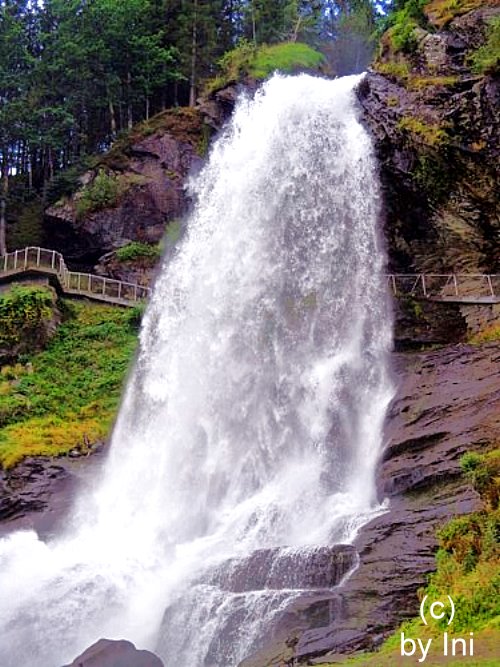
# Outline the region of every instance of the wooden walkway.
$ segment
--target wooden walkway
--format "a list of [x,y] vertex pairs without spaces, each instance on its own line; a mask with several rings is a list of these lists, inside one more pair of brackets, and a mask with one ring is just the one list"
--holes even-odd
[[[55,278],[63,293],[72,296],[81,296],[117,305],[134,306],[149,298],[151,289],[143,286],[86,273],[69,271],[61,254],[55,251],[36,247],[27,247],[0,257],[0,282],[14,282],[20,275],[38,274]],[[394,296],[405,296],[420,299],[468,304],[493,304],[500,303],[500,274],[391,274],[387,276],[389,286]]]
[[493,304],[500,303],[500,274],[391,274],[387,276],[390,287],[394,296],[407,296],[415,298],[422,298],[431,300],[467,304]]
[[80,296],[121,306],[134,306],[148,299],[150,292],[149,288],[136,284],[125,282],[90,274],[70,271],[67,267],[63,256],[55,251],[37,247],[26,247],[26,248],[0,256],[0,282],[13,282],[21,275],[37,274],[55,278],[62,292],[70,296]]

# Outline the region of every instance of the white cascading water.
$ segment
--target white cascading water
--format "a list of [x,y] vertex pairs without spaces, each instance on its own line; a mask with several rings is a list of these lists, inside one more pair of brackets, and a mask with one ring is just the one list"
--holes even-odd
[[[300,565],[311,548],[351,541],[359,527],[378,510],[373,479],[385,412],[393,393],[387,369],[392,324],[385,291],[384,258],[377,235],[378,191],[376,168],[369,137],[357,120],[354,89],[360,77],[326,80],[303,75],[296,77],[274,76],[252,100],[240,100],[230,125],[213,147],[208,164],[190,185],[195,203],[184,237],[164,263],[141,332],[139,357],[127,388],[104,471],[92,491],[81,497],[63,535],[44,543],[31,531],[17,532],[0,541],[0,664],[4,667],[60,667],[100,637],[130,639],[142,648],[156,649],[167,667],[235,667],[256,645],[272,618],[299,592],[293,588],[232,593],[214,585],[210,574],[230,559],[245,559],[257,550],[280,547]],[[241,627],[222,639],[230,618]]]

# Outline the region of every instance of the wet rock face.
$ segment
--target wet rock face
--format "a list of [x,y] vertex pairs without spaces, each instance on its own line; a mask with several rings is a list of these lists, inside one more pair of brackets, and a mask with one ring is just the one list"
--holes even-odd
[[163,667],[163,662],[151,652],[142,650],[137,650],[131,642],[123,640],[117,641],[113,640],[101,639],[90,647],[70,664],[64,667]]
[[277,667],[283,664],[305,665],[326,662],[328,658],[362,649],[374,649],[402,621],[418,614],[417,590],[425,584],[427,575],[435,569],[436,530],[454,516],[476,510],[481,505],[478,496],[465,482],[460,472],[459,459],[466,450],[479,450],[499,438],[500,431],[500,343],[492,343],[479,347],[460,345],[427,352],[394,354],[394,372],[397,394],[388,416],[385,434],[387,445],[380,463],[378,478],[380,498],[387,498],[388,512],[376,518],[363,528],[354,545],[359,557],[359,567],[342,586],[306,597],[292,604],[264,648],[243,662],[241,667]]
[[302,550],[296,552],[292,550],[268,549],[257,551],[247,558],[228,561],[214,571],[207,583],[235,593],[268,589],[274,590],[330,588],[340,582],[342,578],[356,563],[356,551],[351,545],[339,545],[334,547],[317,547],[308,551]]
[[500,174],[500,80],[498,76],[476,74],[471,70],[470,55],[484,42],[490,19],[500,15],[500,7],[492,5],[455,18],[445,29],[437,32],[431,15],[428,30],[420,29],[416,32],[417,44],[411,55],[393,51],[387,38],[383,43],[382,53],[373,70],[368,73],[358,90],[362,117],[373,136],[379,160],[385,207],[386,229],[391,269],[395,272],[419,271],[434,272],[497,272],[499,260],[497,249],[500,232],[500,204],[497,185]]

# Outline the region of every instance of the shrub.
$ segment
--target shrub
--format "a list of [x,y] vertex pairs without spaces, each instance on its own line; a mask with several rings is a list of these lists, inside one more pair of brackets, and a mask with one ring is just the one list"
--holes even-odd
[[89,213],[100,210],[104,208],[115,206],[117,204],[120,193],[120,187],[117,179],[101,169],[100,169],[93,182],[83,189],[76,203],[76,210],[77,218],[80,219]]
[[44,343],[47,336],[47,324],[54,315],[55,303],[54,293],[50,289],[41,287],[16,285],[0,296],[0,347],[8,350],[12,350],[22,343],[25,346]]
[[488,507],[494,510],[498,508],[500,497],[500,450],[496,449],[483,455],[470,452],[465,454],[460,461],[461,467],[466,477]]
[[132,242],[116,250],[115,255],[118,261],[122,262],[131,261],[139,259],[149,258],[155,260],[157,260],[160,256],[160,248],[156,245],[151,245],[139,242]]
[[418,26],[425,27],[427,24],[427,20],[423,10],[427,0],[408,0],[401,8],[389,15],[386,25],[388,28],[388,34],[392,48],[394,52],[412,53],[415,49],[417,45],[417,40],[415,30]]
[[485,44],[474,52],[471,57],[472,68],[476,73],[485,74],[498,72],[500,68],[500,17],[496,17],[490,22],[490,26],[487,35],[487,39]]

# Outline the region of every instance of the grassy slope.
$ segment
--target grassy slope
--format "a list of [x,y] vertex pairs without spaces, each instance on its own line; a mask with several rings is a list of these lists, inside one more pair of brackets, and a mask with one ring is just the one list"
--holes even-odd
[[77,447],[83,450],[108,434],[118,407],[122,388],[136,346],[137,336],[136,325],[137,311],[92,303],[73,301],[65,304],[72,314],[61,326],[44,351],[23,356],[15,366],[2,368],[0,379],[0,465],[10,467],[26,456],[33,455],[57,456]]

